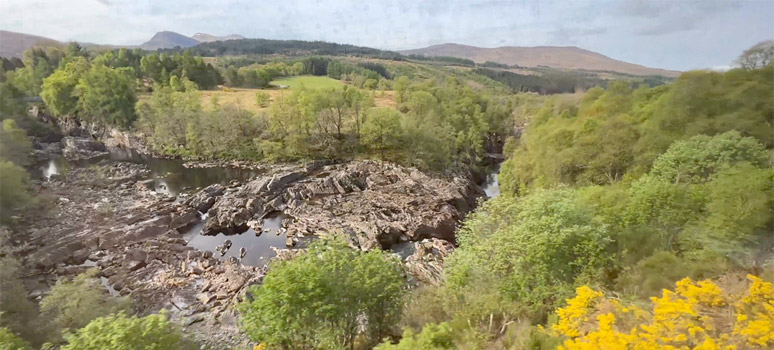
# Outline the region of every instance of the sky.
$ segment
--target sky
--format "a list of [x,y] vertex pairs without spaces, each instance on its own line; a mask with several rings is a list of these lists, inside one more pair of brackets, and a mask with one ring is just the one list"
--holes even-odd
[[190,36],[198,32],[216,35],[239,34],[249,38],[319,40],[392,50],[409,49],[450,42],[485,47],[512,46],[575,46],[601,53],[613,58],[650,67],[683,70],[728,66],[744,50],[763,40],[774,39],[774,0],[679,0],[519,1],[411,0],[379,1],[357,0],[279,0],[221,0],[215,1],[163,0],[0,0],[0,29],[43,36],[62,41],[78,41],[104,44],[133,45],[146,41],[158,31],[169,30]]

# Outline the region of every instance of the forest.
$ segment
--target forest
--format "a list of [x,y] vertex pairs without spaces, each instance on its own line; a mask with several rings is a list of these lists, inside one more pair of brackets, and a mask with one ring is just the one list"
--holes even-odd
[[[27,115],[31,103],[59,122],[102,126],[138,135],[156,155],[194,160],[235,160],[274,164],[372,159],[443,176],[462,170],[479,175],[492,165],[488,154],[501,152],[505,158],[498,177],[501,195],[480,202],[455,230],[456,246],[445,261],[439,282],[409,285],[405,268],[396,255],[382,249],[356,250],[335,235],[315,241],[298,257],[271,263],[261,283],[249,287],[249,295],[233,307],[240,314],[239,327],[256,349],[423,349],[770,349],[774,344],[774,66],[771,57],[724,72],[701,70],[685,72],[674,80],[648,84],[647,78],[606,80],[579,72],[546,72],[542,75],[519,75],[493,63],[475,69],[465,60],[403,56],[387,51],[321,42],[249,40],[206,43],[186,51],[172,50],[153,53],[125,49],[94,52],[73,43],[63,49],[31,49],[19,61],[4,59],[0,72],[0,214],[0,349],[200,349],[192,337],[163,313],[137,314],[129,297],[106,294],[94,270],[57,281],[39,301],[31,301],[22,281],[28,272],[13,244],[19,217],[45,208],[46,198],[35,196],[41,185],[29,172],[33,142],[57,133],[52,125]],[[237,88],[254,89],[257,112],[213,98],[205,106],[202,92]],[[278,88],[271,81],[301,76],[329,77],[342,85],[335,88]],[[217,57],[247,54],[279,55],[271,58]],[[740,62],[754,61],[744,52]]]

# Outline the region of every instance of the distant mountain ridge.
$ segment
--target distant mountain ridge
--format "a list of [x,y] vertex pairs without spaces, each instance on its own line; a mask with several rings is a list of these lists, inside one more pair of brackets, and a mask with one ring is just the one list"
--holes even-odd
[[613,59],[598,53],[576,47],[559,47],[553,46],[521,47],[509,46],[494,48],[484,48],[466,45],[447,43],[424,48],[400,51],[399,52],[406,55],[413,54],[429,56],[446,56],[463,58],[472,60],[477,63],[482,63],[488,61],[511,65],[517,65],[523,67],[536,67],[543,66],[564,69],[578,69],[602,71],[610,71],[641,76],[646,75],[660,75],[670,77],[677,77],[682,72],[657,68],[652,68]]
[[227,40],[236,40],[245,39],[245,37],[241,35],[236,34],[232,34],[224,36],[217,36],[209,34],[203,33],[197,33],[191,37],[200,42],[226,41]]
[[175,32],[167,31],[163,31],[157,33],[148,41],[138,46],[143,49],[150,50],[165,49],[177,47],[186,48],[195,46],[201,43],[230,40],[235,40],[246,39],[242,36],[237,34],[232,34],[224,36],[217,36],[205,33],[197,33],[191,37],[186,36]]
[[199,41],[190,37],[177,33],[169,31],[163,31],[155,34],[150,40],[145,42],[138,47],[148,50],[152,50],[168,48],[179,47],[185,48],[194,46],[200,43]]
[[0,57],[21,57],[24,50],[38,46],[44,47],[51,46],[60,47],[64,46],[64,43],[52,39],[39,36],[2,30],[0,30]]

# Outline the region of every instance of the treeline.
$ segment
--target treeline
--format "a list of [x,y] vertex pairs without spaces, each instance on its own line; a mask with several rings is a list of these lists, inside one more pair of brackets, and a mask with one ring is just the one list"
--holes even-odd
[[476,68],[474,72],[503,83],[510,87],[513,92],[535,92],[543,94],[571,93],[582,90],[586,90],[593,87],[605,87],[607,84],[607,80],[584,75],[576,72],[562,72],[555,70],[549,70],[545,71],[540,75],[524,75],[502,70],[495,70],[483,68]]
[[351,56],[386,59],[391,60],[402,60],[403,56],[398,53],[353,45],[332,43],[320,41],[278,40],[256,39],[243,39],[203,43],[186,50],[191,50],[194,54],[205,56],[221,56],[228,55],[232,56],[245,55],[266,55],[307,56],[311,55],[330,56]]
[[492,98],[478,93],[456,81],[413,83],[402,76],[393,83],[400,109],[375,108],[372,94],[347,86],[341,89],[313,90],[300,89],[279,98],[271,104],[268,113],[256,115],[227,106],[210,111],[202,110],[195,84],[186,81],[184,90],[178,91],[170,87],[155,88],[150,100],[138,105],[139,118],[137,127],[150,137],[151,145],[159,152],[175,155],[209,158],[235,158],[261,160],[338,159],[360,155],[371,156],[428,169],[443,169],[455,163],[478,164],[482,159],[487,135],[506,132],[510,113],[510,101]]
[[409,54],[407,58],[420,61],[433,62],[450,65],[455,65],[467,67],[473,67],[476,65],[474,61],[467,59],[455,57],[447,56],[430,56],[414,54]]

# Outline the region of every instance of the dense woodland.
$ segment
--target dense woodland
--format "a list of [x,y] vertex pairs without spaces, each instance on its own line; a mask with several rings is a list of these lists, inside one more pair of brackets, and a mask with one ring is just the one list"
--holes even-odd
[[[408,287],[398,258],[384,251],[356,252],[337,239],[321,239],[300,257],[271,265],[262,285],[252,287],[252,298],[239,305],[243,330],[262,349],[555,349],[663,349],[764,349],[774,347],[774,238],[774,124],[774,68],[769,55],[741,56],[742,67],[725,72],[691,71],[662,86],[640,80],[592,81],[580,74],[531,76],[487,69],[458,69],[434,63],[466,64],[440,58],[430,64],[417,56],[406,62],[381,51],[326,43],[304,43],[305,56],[293,54],[299,43],[246,40],[209,43],[184,52],[147,53],[122,49],[95,54],[73,44],[64,49],[26,51],[21,61],[4,60],[0,76],[0,172],[0,221],[12,226],[15,213],[40,207],[29,191],[30,136],[44,138],[53,128],[27,117],[28,96],[41,96],[44,110],[56,118],[113,127],[142,135],[156,153],[198,159],[236,159],[277,162],[329,159],[374,158],[436,172],[483,167],[491,138],[507,138],[499,179],[502,195],[484,202],[464,220],[457,234],[458,247],[446,262],[443,280],[437,285]],[[106,295],[92,274],[58,282],[36,306],[19,282],[24,270],[9,251],[5,229],[0,246],[0,344],[11,349],[198,348],[162,315],[134,316],[129,300]],[[263,88],[277,78],[300,75],[329,76],[345,84],[335,89],[297,88],[272,100],[258,91],[262,112],[254,113],[226,103],[202,107],[200,92],[217,86]],[[214,65],[198,55],[243,54],[286,54],[278,59],[219,58]],[[387,91],[393,106],[375,107]]]

